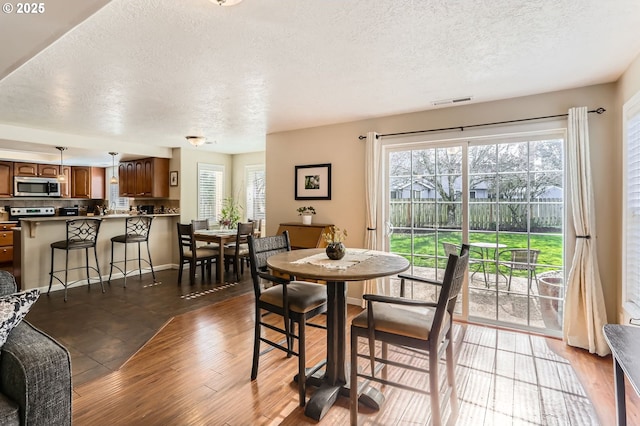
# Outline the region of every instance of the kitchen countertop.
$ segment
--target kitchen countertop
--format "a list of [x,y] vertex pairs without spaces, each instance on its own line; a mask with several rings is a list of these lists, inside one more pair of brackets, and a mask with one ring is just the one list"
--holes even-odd
[[[124,218],[136,215],[122,214],[107,214],[109,215],[86,216],[57,216],[39,217],[29,218],[31,217],[20,218],[20,221],[32,223],[33,222],[63,221],[76,219],[89,218],[111,219],[115,219]],[[141,216],[164,217],[170,217],[179,216],[179,213],[166,213],[168,214],[139,215]]]

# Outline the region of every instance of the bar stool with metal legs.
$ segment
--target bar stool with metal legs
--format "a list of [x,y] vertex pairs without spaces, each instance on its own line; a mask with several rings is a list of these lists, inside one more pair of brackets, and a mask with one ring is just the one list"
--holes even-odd
[[[51,243],[51,266],[49,287],[47,293],[49,294],[54,278],[60,282],[64,287],[64,300],[67,301],[67,289],[70,285],[80,281],[68,282],[68,271],[78,269],[86,269],[87,282],[87,286],[90,287],[91,280],[89,270],[92,269],[98,273],[98,278],[100,282],[103,294],[105,291],[100,271],[96,248],[96,243],[99,230],[101,223],[101,219],[74,219],[66,221],[66,239],[64,240]],[[69,268],[69,251],[85,249],[85,265],[76,267]],[[54,254],[56,249],[65,250],[65,268],[60,270],[54,270]],[[89,265],[89,248],[93,248],[96,263],[95,267]],[[64,281],[54,274],[64,271]]]
[[[138,269],[140,277],[142,276],[142,262],[147,263],[150,267],[154,283],[157,283],[156,278],[152,263],[148,240],[153,216],[130,216],[125,220],[126,233],[111,238],[111,256],[109,282],[111,282],[112,272],[114,267],[123,274],[124,282],[124,287],[126,287],[126,278],[129,273],[137,271],[135,269],[131,271],[127,272],[125,263],[129,260],[138,261]],[[124,260],[118,261],[114,261],[114,243],[120,243],[124,244]],[[138,258],[127,259],[127,246],[131,243],[137,243],[138,253]],[[146,243],[148,260],[141,257],[141,243]],[[124,263],[121,269],[116,263]]]

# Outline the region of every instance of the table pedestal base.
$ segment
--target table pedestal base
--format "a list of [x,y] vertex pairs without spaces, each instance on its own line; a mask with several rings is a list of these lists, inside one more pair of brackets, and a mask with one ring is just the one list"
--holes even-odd
[[[307,381],[307,385],[317,386],[318,388],[307,402],[305,408],[305,415],[319,422],[335,402],[338,396],[350,397],[350,384],[338,385],[331,385],[325,382],[323,378],[315,376],[311,376]],[[384,395],[377,389],[367,385],[362,391],[359,397],[359,402],[375,410],[379,410],[384,402]]]

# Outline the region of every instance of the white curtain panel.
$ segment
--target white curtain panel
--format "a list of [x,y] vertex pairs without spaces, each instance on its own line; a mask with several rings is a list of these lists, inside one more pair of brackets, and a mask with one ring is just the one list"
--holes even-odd
[[[381,194],[381,143],[377,133],[368,131],[366,140],[365,169],[365,186],[366,191],[365,195],[366,207],[366,225],[364,247],[368,249],[380,250],[380,246],[377,238],[380,221],[378,214],[378,201]],[[374,280],[368,280],[364,282],[363,294],[379,294],[383,292],[381,280],[378,279]],[[363,308],[365,303],[363,299]]]
[[607,323],[605,304],[597,260],[595,218],[590,164],[587,107],[569,108],[568,119],[568,140],[567,149],[568,183],[573,214],[573,222],[576,235],[575,252],[568,278],[566,290],[564,321],[564,340],[569,345],[586,349],[601,356],[606,355],[610,352],[602,331],[603,325]]

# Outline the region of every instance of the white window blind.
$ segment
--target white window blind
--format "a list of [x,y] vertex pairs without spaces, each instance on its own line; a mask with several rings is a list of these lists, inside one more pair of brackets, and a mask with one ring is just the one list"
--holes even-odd
[[198,219],[210,219],[217,222],[221,214],[223,195],[223,188],[224,170],[223,166],[203,163],[198,163],[197,167],[198,171]]
[[624,176],[623,237],[624,243],[623,264],[623,294],[624,308],[627,314],[636,318],[640,317],[640,92],[624,105],[624,118],[623,122],[624,144],[623,158],[624,164]]
[[[109,205],[109,209],[114,210],[129,210],[129,198],[119,196],[119,183],[120,181],[118,171],[118,166],[114,167],[107,167],[105,171],[107,186],[108,199]],[[118,183],[114,184],[110,183],[111,177],[113,176],[117,177]]]
[[255,166],[246,166],[246,205],[247,219],[265,219],[265,170],[263,165],[257,165]]

